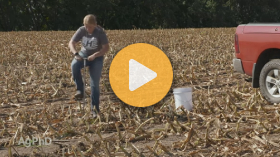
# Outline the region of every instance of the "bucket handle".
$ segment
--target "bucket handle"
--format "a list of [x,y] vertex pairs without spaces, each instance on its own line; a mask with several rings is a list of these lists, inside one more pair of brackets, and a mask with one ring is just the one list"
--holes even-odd
[[193,92],[191,91],[185,91],[183,92],[173,92],[173,94],[177,94],[186,93]]
[[178,101],[186,102],[190,102],[192,99],[187,100],[183,101],[182,100],[178,98],[180,100]]

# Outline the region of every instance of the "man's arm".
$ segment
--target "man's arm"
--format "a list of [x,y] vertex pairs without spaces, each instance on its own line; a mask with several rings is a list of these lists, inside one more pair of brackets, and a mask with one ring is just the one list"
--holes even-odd
[[71,52],[74,54],[78,51],[76,51],[76,46],[77,42],[79,42],[82,38],[83,35],[81,27],[75,32],[75,33],[72,37],[70,41],[69,42],[68,47],[69,47]]
[[101,50],[93,54],[94,56],[94,58],[101,56],[103,56],[109,49],[109,44],[105,44],[104,46],[103,44]]
[[71,52],[74,54],[77,52],[76,49],[76,43],[78,43],[72,40],[71,39],[68,45],[68,47],[69,47]]

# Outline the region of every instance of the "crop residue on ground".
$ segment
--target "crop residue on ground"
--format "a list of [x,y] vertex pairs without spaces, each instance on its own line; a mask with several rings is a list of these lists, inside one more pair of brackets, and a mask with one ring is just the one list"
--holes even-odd
[[[244,80],[247,76],[233,72],[232,62],[234,51],[234,38],[235,28],[223,28],[209,29],[201,29],[134,30],[106,30],[110,44],[110,50],[106,55],[104,62],[103,74],[100,82],[101,92],[101,116],[96,119],[90,117],[88,110],[80,110],[80,103],[70,99],[75,91],[75,85],[71,78],[71,69],[70,65],[73,57],[68,48],[68,42],[75,31],[23,32],[0,32],[0,39],[0,104],[0,153],[6,155],[17,154],[22,155],[26,154],[33,155],[37,154],[50,156],[54,155],[77,156],[89,156],[93,154],[97,156],[197,156],[250,156],[254,154],[267,156],[280,155],[279,124],[279,115],[280,106],[270,104],[262,98],[258,89],[253,89],[250,84]],[[152,44],[165,52],[171,61],[174,72],[174,79],[171,90],[162,101],[148,108],[135,108],[120,102],[113,93],[109,83],[108,72],[111,61],[118,51],[130,44],[139,43],[139,42]],[[175,113],[172,89],[180,86],[188,86],[193,88],[193,99],[194,109],[191,113],[184,110]],[[53,139],[51,145],[39,147],[35,146],[28,147],[16,146],[21,137],[25,139],[36,135]],[[87,94],[90,95],[90,89],[87,83]]]

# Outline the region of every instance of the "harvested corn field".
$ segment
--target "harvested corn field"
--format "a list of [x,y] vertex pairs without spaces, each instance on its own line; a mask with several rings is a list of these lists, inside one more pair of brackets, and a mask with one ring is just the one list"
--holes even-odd
[[[110,45],[110,50],[106,55],[100,84],[101,92],[101,115],[95,119],[91,118],[89,112],[90,89],[88,78],[86,87],[87,99],[86,110],[81,110],[81,103],[74,101],[72,97],[75,91],[75,85],[71,77],[71,69],[70,65],[73,57],[68,47],[68,42],[75,31],[21,32],[0,32],[0,39],[0,100],[0,154],[6,156],[37,156],[147,156],[253,156],[280,156],[279,104],[270,104],[262,98],[258,89],[253,89],[250,82],[245,82],[247,76],[233,72],[232,62],[234,51],[234,38],[235,28],[202,29],[131,30],[106,30]],[[109,82],[109,70],[110,64],[115,55],[123,48],[133,43],[148,43],[158,47],[166,53],[172,63],[174,75],[173,83],[170,91],[162,101],[150,107],[144,108],[137,108],[129,106],[123,103],[114,95]],[[183,108],[175,111],[172,89],[181,86],[193,87],[193,111],[189,112]],[[18,144],[21,138],[32,139],[33,135],[42,138],[48,137],[52,139],[50,145],[39,146],[35,143],[28,148]]]

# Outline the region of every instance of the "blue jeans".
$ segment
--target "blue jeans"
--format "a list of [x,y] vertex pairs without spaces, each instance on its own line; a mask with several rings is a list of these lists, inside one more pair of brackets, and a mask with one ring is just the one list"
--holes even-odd
[[[104,56],[103,56],[95,58],[93,61],[86,61],[86,66],[90,67],[89,68],[90,77],[91,95],[91,103],[92,107],[96,106],[95,107],[98,112],[100,112],[99,107],[99,102],[100,92],[99,85],[102,72]],[[84,84],[81,73],[81,70],[84,66],[84,61],[79,61],[74,58],[71,63],[72,75],[74,81],[76,85],[76,89],[81,91],[83,93],[84,91],[83,86]],[[79,52],[80,56],[84,57],[83,58],[87,57],[86,55],[81,52]]]

